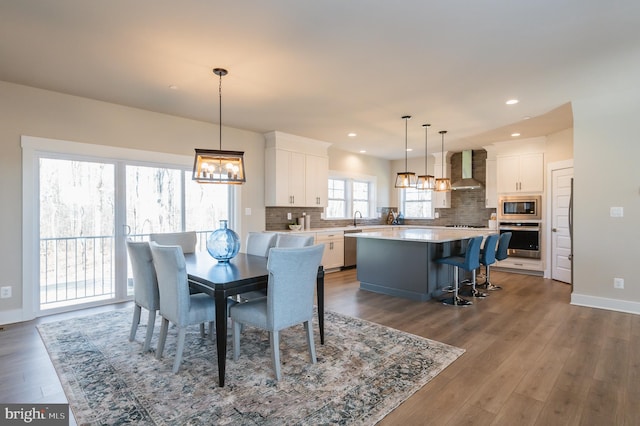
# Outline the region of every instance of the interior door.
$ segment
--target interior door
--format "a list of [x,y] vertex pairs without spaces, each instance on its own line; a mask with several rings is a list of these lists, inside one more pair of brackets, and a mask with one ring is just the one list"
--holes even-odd
[[552,241],[551,243],[552,279],[568,283],[571,283],[571,263],[570,259],[571,251],[571,238],[569,230],[569,206],[571,194],[571,180],[573,176],[573,168],[565,168],[552,171],[552,218],[551,229]]

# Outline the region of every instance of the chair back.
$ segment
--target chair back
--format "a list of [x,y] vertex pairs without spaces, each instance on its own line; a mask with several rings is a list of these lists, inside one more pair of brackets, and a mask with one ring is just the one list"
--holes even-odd
[[487,237],[485,241],[483,250],[480,257],[480,263],[484,265],[490,265],[496,262],[496,248],[500,234],[492,234]]
[[480,267],[479,256],[480,258],[480,250],[483,239],[484,238],[481,236],[470,238],[465,252],[465,259],[463,268],[468,271],[476,269]]
[[189,231],[185,232],[165,233],[151,233],[148,240],[153,241],[161,245],[177,245],[181,247],[184,254],[194,253],[197,241],[197,235],[195,231]]
[[160,313],[162,317],[181,327],[189,325],[188,316],[190,305],[190,297],[184,255],[180,246],[169,246],[159,245],[153,241],[149,243],[157,276],[160,299]]
[[258,232],[249,232],[247,236],[246,243],[246,253],[251,255],[255,255],[264,257],[268,257],[270,249],[275,246],[277,234],[276,233]]
[[500,237],[496,254],[496,260],[505,260],[508,256],[508,248],[510,240],[512,236],[512,232],[505,232],[500,234]]
[[313,312],[314,292],[318,270],[321,263],[324,248],[323,244],[299,248],[280,248],[276,247],[271,249],[267,264],[269,272],[267,299],[267,325],[271,330],[276,330],[291,326],[311,319]]
[[296,248],[311,246],[314,244],[314,236],[301,235],[277,234],[277,237],[275,247]]
[[154,311],[159,309],[159,293],[158,284],[151,251],[148,242],[135,242],[127,239],[126,244],[131,264],[134,287],[134,300],[136,304],[145,308],[150,311]]

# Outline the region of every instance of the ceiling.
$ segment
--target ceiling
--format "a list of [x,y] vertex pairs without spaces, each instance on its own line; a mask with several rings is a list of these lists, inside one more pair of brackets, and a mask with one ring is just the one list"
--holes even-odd
[[[515,130],[524,138],[550,134],[572,126],[571,100],[590,91],[581,78],[609,56],[637,47],[640,22],[640,2],[629,0],[610,2],[591,0],[540,0],[528,2],[505,0],[447,1],[409,0],[398,2],[375,0],[272,0],[268,1],[138,0],[87,1],[83,0],[0,0],[0,80],[218,124],[218,77],[211,72],[213,67],[225,67],[230,73],[222,79],[223,125],[261,132],[276,130],[332,143],[340,149],[391,159],[404,158],[405,124],[401,116],[413,115],[408,125],[409,156],[424,156],[424,123],[429,122],[429,153],[440,151],[439,130],[447,130],[445,150],[457,151],[511,139]],[[508,107],[504,101],[515,98],[521,102]],[[224,148],[233,149],[232,142],[224,140]]]

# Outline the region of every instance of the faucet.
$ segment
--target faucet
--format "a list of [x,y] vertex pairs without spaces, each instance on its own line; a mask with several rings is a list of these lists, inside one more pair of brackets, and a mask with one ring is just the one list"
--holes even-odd
[[360,211],[355,211],[354,214],[353,222],[353,226],[355,227],[357,226],[357,222],[356,219],[358,214],[359,214],[361,219],[362,219],[362,215]]

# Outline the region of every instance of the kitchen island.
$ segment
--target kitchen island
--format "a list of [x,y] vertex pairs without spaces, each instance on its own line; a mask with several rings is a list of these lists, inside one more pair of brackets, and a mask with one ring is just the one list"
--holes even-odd
[[468,239],[480,235],[485,236],[497,231],[486,228],[479,229],[467,228],[414,228],[396,229],[392,231],[374,232],[365,232],[345,235],[345,238],[357,238],[357,278],[360,282],[360,289],[421,301],[426,301],[440,294],[442,288],[453,285],[453,267],[446,265],[440,265],[434,261],[438,258],[463,253]]

